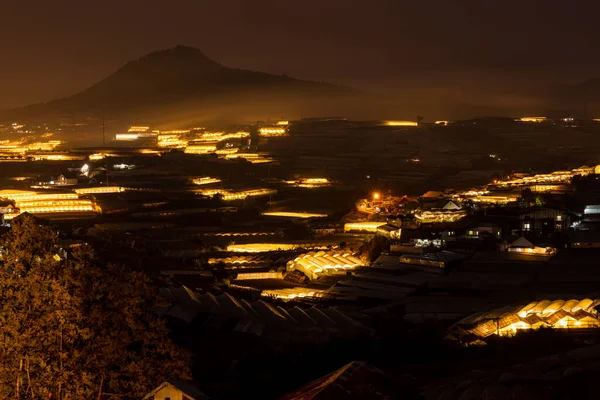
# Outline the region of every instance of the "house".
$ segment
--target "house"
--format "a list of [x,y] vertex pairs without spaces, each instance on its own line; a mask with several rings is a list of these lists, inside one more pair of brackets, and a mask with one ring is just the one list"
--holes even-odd
[[457,211],[462,209],[462,206],[458,203],[452,200],[442,200],[433,205],[432,209],[446,210],[451,211]]
[[564,211],[546,208],[534,208],[519,215],[520,230],[521,234],[542,237],[550,237],[556,234],[567,234],[571,220],[571,215]]
[[5,214],[18,214],[19,210],[20,209],[16,208],[15,203],[14,201],[6,200],[0,200],[0,214],[4,215]]
[[523,237],[520,237],[513,242],[509,244],[504,246],[505,250],[509,252],[515,252],[524,254],[539,255],[554,255],[556,252],[556,248],[549,246],[545,244],[534,242]]
[[55,178],[54,176],[46,175],[42,175],[37,178],[37,185],[42,186],[54,185],[55,183]]
[[491,237],[499,239],[502,233],[502,229],[498,225],[491,223],[487,223],[483,222],[466,229],[465,233],[465,237],[475,239],[479,239],[487,237]]
[[77,174],[69,172],[68,173],[62,174],[57,177],[57,178],[54,182],[55,185],[77,185],[78,183],[78,179]]
[[455,241],[457,238],[457,233],[456,229],[447,229],[443,231],[442,231],[440,235],[441,240],[444,242],[451,241]]
[[145,396],[143,400],[202,400],[209,399],[195,384],[174,379],[170,379],[163,383]]
[[401,228],[399,228],[393,225],[389,224],[385,224],[378,227],[377,228],[377,233],[386,237],[390,239],[400,239],[401,233]]

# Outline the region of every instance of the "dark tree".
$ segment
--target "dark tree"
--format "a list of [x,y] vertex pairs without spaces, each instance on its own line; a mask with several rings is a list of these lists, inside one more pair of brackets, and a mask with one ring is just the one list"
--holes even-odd
[[99,265],[90,246],[79,247],[66,261],[57,255],[57,235],[51,228],[39,226],[30,218],[25,218],[13,225],[11,232],[3,237],[0,243],[0,398],[39,399],[82,399],[139,398],[156,384],[173,375],[188,377],[188,356],[171,344],[165,324],[150,312],[157,296],[144,275],[113,265]]

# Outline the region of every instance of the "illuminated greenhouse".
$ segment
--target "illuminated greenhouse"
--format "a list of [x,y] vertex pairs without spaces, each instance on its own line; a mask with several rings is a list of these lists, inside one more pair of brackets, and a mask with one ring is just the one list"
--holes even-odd
[[298,270],[305,274],[309,279],[314,280],[323,275],[344,274],[348,271],[365,265],[363,261],[349,253],[332,251],[319,251],[317,252],[310,252],[299,256],[288,263],[287,268],[288,271]]
[[493,335],[506,336],[511,336],[522,330],[537,329],[542,328],[569,329],[600,328],[600,320],[596,307],[600,305],[600,299],[564,299],[534,301],[526,304],[502,307],[488,312],[474,314],[463,319],[454,325],[450,331],[452,336],[464,343],[470,343],[482,340]]

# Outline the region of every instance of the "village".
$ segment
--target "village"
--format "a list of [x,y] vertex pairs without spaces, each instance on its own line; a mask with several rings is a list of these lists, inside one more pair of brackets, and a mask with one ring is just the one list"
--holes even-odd
[[[48,142],[50,147],[19,144],[24,160],[4,159],[1,181],[0,210],[4,229],[28,215],[59,230],[62,256],[85,243],[93,245],[107,262],[123,263],[145,272],[160,289],[162,306],[154,311],[194,353],[232,346],[232,355],[215,356],[220,362],[197,361],[194,368],[201,377],[210,369],[223,380],[232,374],[240,379],[256,361],[246,353],[244,367],[235,366],[233,353],[251,346],[274,359],[273,348],[278,348],[286,357],[339,343],[372,343],[390,323],[405,332],[433,327],[454,347],[484,346],[523,332],[546,328],[573,332],[595,344],[599,336],[597,250],[600,246],[600,166],[594,164],[554,170],[540,168],[524,172],[503,170],[497,155],[478,155],[496,166],[464,180],[441,178],[434,183],[458,182],[456,188],[417,191],[423,186],[414,179],[428,155],[405,154],[407,173],[393,184],[385,169],[348,177],[348,164],[341,171],[289,156],[288,141],[313,133],[307,126],[333,126],[324,137],[315,138],[315,147],[363,128],[335,120],[280,121],[213,132],[200,128],[154,132],[147,126],[133,126],[100,148],[70,148],[58,142]],[[212,379],[197,379],[195,390],[183,382],[158,382],[152,399],[179,391],[192,400],[209,394],[236,397],[243,385],[222,389]],[[269,396],[282,395],[305,382],[285,380],[265,366],[256,369],[282,382],[269,388]],[[417,124],[387,123],[368,126],[385,134],[411,135]],[[420,392],[424,382],[411,381],[397,390]],[[338,165],[338,154],[321,155],[324,164]],[[381,374],[365,363],[344,366]],[[244,388],[260,393],[260,379]],[[444,124],[432,124],[431,130],[445,129]],[[198,334],[211,340],[193,341]]]

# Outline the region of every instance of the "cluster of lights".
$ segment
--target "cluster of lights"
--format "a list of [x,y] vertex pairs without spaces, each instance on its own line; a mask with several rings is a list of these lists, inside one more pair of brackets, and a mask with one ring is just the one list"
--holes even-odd
[[400,120],[387,120],[389,121],[384,121],[384,125],[386,126],[395,127],[417,127],[419,122]]
[[162,154],[160,151],[151,149],[140,149],[136,152],[140,154],[151,155],[160,155]]
[[206,233],[202,235],[204,236],[215,237],[236,237],[271,236],[275,236],[277,232],[216,232],[212,233]]
[[[571,183],[574,177],[578,175],[585,176],[593,173],[600,174],[600,165],[593,167],[584,166],[568,171],[557,171],[546,174],[539,174],[512,179],[504,181],[496,180],[490,184],[495,187],[505,189],[521,188],[528,187],[532,192],[542,193],[560,190],[564,187],[563,185]],[[518,201],[520,196],[515,194],[503,195],[493,195],[486,187],[479,189],[474,189],[454,195],[455,197],[468,200],[474,203],[493,204],[502,205]],[[490,157],[494,158],[497,155],[491,154]]]
[[33,214],[38,213],[49,213],[53,214],[57,213],[74,212],[96,212],[96,208],[91,203],[84,205],[69,205],[57,203],[53,205],[43,206],[38,207],[34,206],[27,207],[19,204],[18,207],[22,213],[26,213],[25,212]]
[[22,138],[17,140],[0,140],[0,152],[18,154],[23,155],[27,154],[31,154],[31,152],[42,151],[48,152],[57,150],[55,149],[65,143],[59,140],[40,141],[36,142],[28,143],[26,138]]
[[133,169],[137,166],[133,164],[126,164],[122,163],[120,164],[114,164],[113,167],[116,170],[126,170]]
[[248,256],[244,255],[244,256],[221,257],[219,258],[209,258],[208,264],[212,265],[219,264],[236,264],[240,265],[245,264],[251,264],[256,263],[256,256],[252,255]]
[[73,190],[78,194],[104,194],[117,193],[124,192],[125,188],[124,187],[114,186],[98,186],[100,187],[81,188]]
[[383,212],[396,213],[400,213],[400,210],[404,208],[406,202],[416,202],[416,199],[410,198],[406,196],[398,197],[390,195],[385,196],[379,192],[372,192],[369,198],[359,199],[356,204],[356,208],[358,212],[369,214],[378,214]]
[[192,182],[197,185],[205,185],[209,184],[220,183],[221,181],[220,179],[211,177],[202,177],[198,178],[194,178]]
[[600,172],[600,166],[593,167],[595,168],[583,167],[567,171],[557,171],[547,174],[539,174],[532,176],[527,176],[522,178],[504,181],[498,181],[494,184],[499,187],[519,187],[523,186],[546,185],[567,184],[571,182],[574,176],[579,175],[585,176],[595,172]]
[[328,297],[328,293],[326,290],[309,288],[299,287],[283,289],[275,289],[265,290],[261,292],[261,297],[273,298],[285,301],[288,300],[292,300],[302,298],[315,298]]
[[255,164],[265,163],[269,163],[273,162],[273,160],[256,153],[234,153],[232,154],[227,154],[226,153],[225,158],[230,160],[235,159],[244,159],[249,162]]
[[177,133],[177,131],[171,131],[167,133],[161,132],[158,136],[157,147],[162,148],[186,148],[188,141],[181,138],[181,133]]
[[27,147],[23,146],[19,143],[16,142],[4,141],[4,143],[0,144],[0,152],[11,153],[24,154],[28,151]]
[[30,151],[53,151],[59,146],[63,144],[63,142],[59,140],[49,140],[51,141],[43,142],[36,142],[28,144],[27,145],[27,149]]
[[259,129],[259,134],[264,137],[269,137],[284,136],[287,132],[286,128],[280,127],[262,127],[260,128]]
[[86,199],[70,199],[66,200],[60,199],[47,199],[41,200],[18,201],[19,207],[22,211],[26,211],[25,209],[36,207],[51,207],[60,205],[61,206],[71,207],[72,206],[82,206],[89,205],[90,201]]
[[0,190],[0,198],[4,198],[16,201],[48,200],[55,199],[70,200],[77,199],[80,197],[75,193],[54,193],[50,194],[34,192],[35,191],[11,190]]
[[144,133],[149,131],[151,127],[147,126],[131,126],[128,130],[129,133]]
[[535,255],[539,255],[550,256],[556,254],[556,248],[550,247],[536,247],[530,248],[514,247],[513,249],[512,247],[507,250],[510,252],[516,252],[524,254]]
[[89,155],[88,159],[91,161],[99,161],[105,158],[107,155],[103,153],[97,153]]
[[523,117],[518,119],[517,121],[522,122],[531,122],[540,123],[545,121],[548,119],[545,117],[536,116],[538,117],[533,116],[535,117]]
[[377,232],[378,228],[386,224],[386,222],[357,222],[353,223],[346,223],[344,226],[344,232],[370,232],[374,233]]
[[256,253],[278,251],[289,251],[294,250],[299,248],[299,245],[295,244],[269,243],[255,243],[253,244],[248,244],[230,245],[227,247],[227,251],[232,252],[252,253]]
[[248,197],[255,197],[272,195],[277,193],[277,190],[271,189],[261,188],[263,189],[255,189],[236,192],[231,191],[223,189],[211,189],[201,190],[197,192],[203,195],[208,196],[221,195],[223,200],[226,201],[242,200]]
[[265,212],[261,214],[264,216],[294,218],[306,219],[311,218],[324,218],[328,216],[327,214],[314,213],[300,212]]
[[36,154],[31,156],[35,161],[81,161],[85,159],[85,156],[81,155],[59,154]]
[[179,129],[181,130],[172,130],[160,131],[159,134],[162,135],[174,135],[178,136],[188,134],[190,133],[190,130],[183,130]]
[[481,196],[475,196],[468,199],[474,203],[491,204],[497,204],[499,205],[504,204],[508,204],[519,200],[519,195],[509,195],[505,196],[499,195],[479,195]]
[[193,145],[187,145],[184,152],[187,154],[208,154],[215,153],[217,149],[217,144],[215,143],[211,143],[213,144]]
[[330,186],[332,182],[326,178],[305,178],[297,180],[285,182],[298,187],[307,188],[314,188]]
[[78,193],[39,193],[31,191],[18,191],[2,190],[0,193],[0,198],[4,198],[15,201],[15,205],[19,212],[9,215],[5,215],[5,219],[11,219],[22,213],[29,213],[54,214],[78,212],[83,212],[87,213],[94,212],[101,212],[91,199],[80,199]]
[[418,219],[423,223],[440,223],[455,222],[465,217],[467,212],[461,210],[459,211],[424,211],[420,213],[416,213],[415,216]]
[[461,193],[456,196],[458,197],[471,197],[484,196],[490,193],[490,191],[486,189],[472,189]]
[[9,156],[0,154],[0,162],[8,162],[12,163],[17,162],[26,162],[28,161],[26,157],[21,155]]
[[218,155],[229,155],[234,154],[239,152],[239,149],[237,148],[223,148],[215,151],[214,153]]

